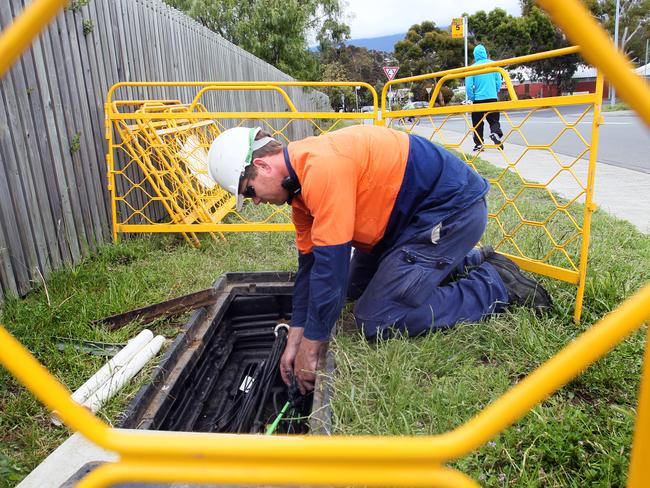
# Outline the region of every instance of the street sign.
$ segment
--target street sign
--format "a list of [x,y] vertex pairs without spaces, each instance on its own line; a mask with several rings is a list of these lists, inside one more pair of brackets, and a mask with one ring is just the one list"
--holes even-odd
[[461,18],[456,18],[452,19],[451,32],[452,38],[456,39],[457,38],[459,39],[464,37],[464,20],[461,16]]
[[399,69],[399,67],[397,66],[386,66],[384,67],[383,68],[384,72],[387,77],[389,81],[393,80]]

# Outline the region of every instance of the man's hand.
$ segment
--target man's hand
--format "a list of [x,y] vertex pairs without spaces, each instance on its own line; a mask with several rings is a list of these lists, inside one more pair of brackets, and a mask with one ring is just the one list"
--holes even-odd
[[285,350],[280,361],[280,370],[283,381],[288,386],[290,386],[290,378],[294,372],[294,362],[303,336],[304,328],[300,327],[290,327],[287,339]]
[[317,368],[319,355],[321,348],[325,346],[326,341],[319,341],[302,338],[294,362],[294,372],[301,394],[305,394],[314,389],[316,375],[315,374]]

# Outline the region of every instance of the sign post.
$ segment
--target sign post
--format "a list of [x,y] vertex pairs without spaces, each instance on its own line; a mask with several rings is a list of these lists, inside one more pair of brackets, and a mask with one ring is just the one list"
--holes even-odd
[[[468,32],[468,16],[464,16],[460,18],[456,18],[452,19],[451,32],[452,38],[457,39],[464,38],[464,50],[465,66],[468,67],[468,46],[467,42]],[[467,100],[467,94],[466,97]]]
[[362,87],[360,86],[356,86],[354,87],[355,91],[355,97],[356,107],[356,111],[359,112],[358,97],[358,90]]
[[[395,77],[399,69],[399,66],[384,66],[383,69],[384,72],[389,81],[392,81]],[[391,109],[390,105],[392,105],[393,96],[392,89],[392,85],[389,89],[388,100],[389,98],[389,107],[387,107],[387,112]]]

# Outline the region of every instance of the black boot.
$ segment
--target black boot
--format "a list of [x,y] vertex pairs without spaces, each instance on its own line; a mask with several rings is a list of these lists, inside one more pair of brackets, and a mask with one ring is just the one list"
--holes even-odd
[[495,252],[492,246],[490,245],[484,245],[486,246],[479,247],[480,260],[480,264],[481,263],[485,262],[488,258],[495,254]]
[[510,304],[523,305],[529,306],[537,311],[541,311],[548,310],[552,305],[552,301],[550,296],[546,290],[536,281],[523,275],[519,267],[512,261],[506,257],[496,252],[491,255],[486,257],[485,261],[491,264],[496,270],[504,282],[508,295]]
[[491,133],[489,137],[491,139],[498,149],[502,149],[503,147],[503,143],[501,139],[502,136],[496,133]]

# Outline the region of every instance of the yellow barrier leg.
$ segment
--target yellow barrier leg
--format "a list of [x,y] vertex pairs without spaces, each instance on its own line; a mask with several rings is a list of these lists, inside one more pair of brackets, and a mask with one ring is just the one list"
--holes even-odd
[[601,123],[601,112],[603,85],[603,74],[598,71],[596,85],[596,92],[598,102],[594,104],[594,108],[591,137],[591,144],[589,157],[589,161],[583,221],[583,232],[580,256],[578,289],[576,296],[576,303],[574,313],[574,322],[579,324],[581,317],[586,280],[587,269],[591,228],[591,219],[596,207],[593,201],[593,192],[595,184],[595,177],[597,158],[597,153],[599,145],[599,127]]
[[629,471],[628,488],[642,488],[647,487],[650,479],[650,326],[647,332],[645,354],[643,366],[642,379],[640,389],[634,438]]

